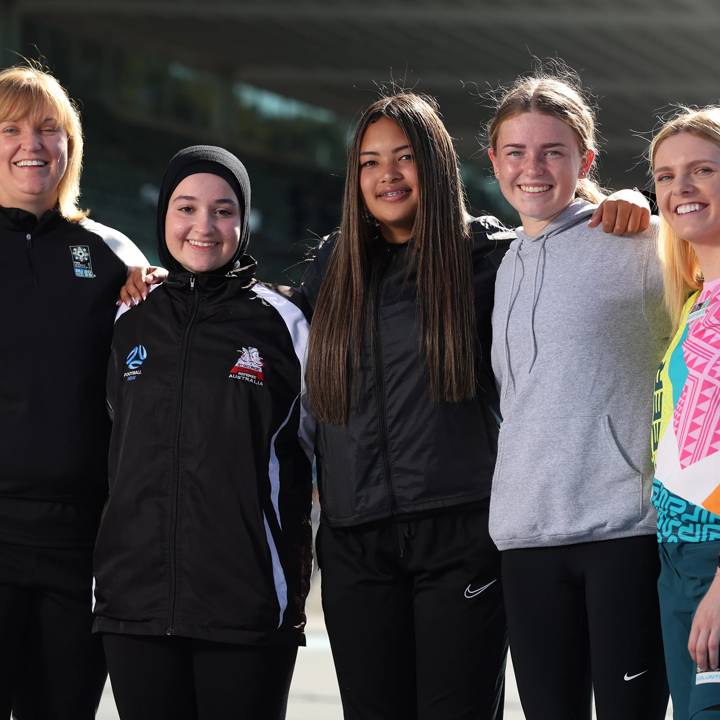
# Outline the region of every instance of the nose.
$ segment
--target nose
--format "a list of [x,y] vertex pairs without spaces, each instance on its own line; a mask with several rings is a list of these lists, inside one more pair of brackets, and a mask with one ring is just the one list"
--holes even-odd
[[384,165],[383,169],[382,178],[381,178],[383,182],[393,182],[402,178],[402,174],[398,165],[395,161],[389,161]]
[[24,150],[34,150],[38,149],[42,146],[41,133],[36,129],[27,129],[22,132],[21,139],[21,145]]
[[525,163],[523,169],[526,175],[536,176],[544,174],[544,163],[542,158],[534,155],[528,154],[525,159]]
[[678,174],[675,179],[673,184],[672,191],[673,195],[688,196],[693,194],[695,190],[693,179],[690,173],[686,173],[682,174]]
[[206,236],[212,234],[214,229],[215,215],[209,211],[205,211],[196,214],[196,228],[198,232]]

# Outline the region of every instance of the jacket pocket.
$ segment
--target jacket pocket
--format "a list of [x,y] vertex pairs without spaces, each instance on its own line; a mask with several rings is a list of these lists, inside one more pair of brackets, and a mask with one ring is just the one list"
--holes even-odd
[[539,417],[535,421],[503,422],[500,432],[498,459],[494,476],[491,499],[490,526],[491,535],[496,542],[513,545],[519,541],[537,541],[543,544],[562,543],[563,537],[583,539],[599,530],[632,527],[640,520],[643,508],[643,478],[617,441],[610,418],[606,415],[589,416]]

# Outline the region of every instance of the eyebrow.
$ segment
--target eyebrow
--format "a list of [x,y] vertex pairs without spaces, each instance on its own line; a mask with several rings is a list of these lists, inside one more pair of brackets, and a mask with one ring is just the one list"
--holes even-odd
[[[32,122],[39,124],[43,124],[49,122],[51,122],[59,124],[59,119],[54,116],[48,116],[44,118],[31,119],[31,123]],[[5,124],[15,124],[20,122],[24,120],[30,116],[24,114],[23,116],[11,118],[7,118],[0,120],[0,123]]]
[[[543,143],[540,147],[545,149],[555,147],[566,147],[566,144],[561,142],[553,142],[549,143]],[[502,146],[504,148],[525,148],[527,144],[521,143],[508,143]]]
[[[219,198],[213,201],[213,202],[217,204],[229,204],[236,205],[237,203],[234,199],[230,198]],[[198,199],[194,196],[187,195],[177,196],[178,197],[173,198],[173,203],[180,200],[187,201],[195,201]]]
[[[408,143],[395,148],[390,152],[396,153],[402,150],[407,149],[411,147]],[[378,156],[381,154],[376,151],[363,151],[358,154],[363,155],[371,155]]]
[[[691,167],[696,165],[705,164],[712,164],[716,165],[720,164],[717,160],[705,159],[698,159],[686,164],[686,165]],[[662,166],[653,168],[653,174],[661,171],[668,171],[672,170],[672,166]]]

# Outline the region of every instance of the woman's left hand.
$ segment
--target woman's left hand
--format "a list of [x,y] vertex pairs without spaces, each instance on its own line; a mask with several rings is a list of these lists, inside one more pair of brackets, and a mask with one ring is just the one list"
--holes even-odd
[[159,283],[166,279],[168,272],[164,268],[151,266],[149,267],[129,267],[126,282],[120,290],[119,295],[118,305],[123,303],[129,306],[136,305],[147,297],[150,285]]
[[601,224],[604,232],[618,235],[633,234],[647,229],[650,223],[650,210],[648,201],[639,191],[627,189],[615,192],[607,198],[600,204],[591,217],[588,227],[595,227]]
[[711,669],[717,671],[719,664],[720,628],[720,574],[716,574],[714,579],[705,595],[698,606],[693,619],[688,644],[688,649],[691,657],[697,666],[698,670],[705,671]]

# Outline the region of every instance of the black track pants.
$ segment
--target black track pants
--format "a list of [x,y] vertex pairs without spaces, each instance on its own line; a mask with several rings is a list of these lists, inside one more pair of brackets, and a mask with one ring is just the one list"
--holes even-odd
[[591,718],[591,687],[594,694],[598,720],[660,720],[665,717],[668,697],[656,586],[659,572],[657,541],[653,535],[557,547],[506,551],[502,553],[502,573],[513,662],[521,701],[527,720],[585,720]]
[[7,720],[12,710],[17,720],[93,720],[106,678],[105,664],[100,640],[91,634],[92,617],[91,613],[92,559],[90,550],[37,548],[0,544],[0,719]]
[[499,555],[487,532],[487,507],[460,508],[408,521],[389,520],[341,530],[321,524],[318,540],[318,557],[321,569],[323,607],[341,693],[345,720],[498,720],[502,717],[504,668],[507,644],[500,578]]
[[102,634],[114,697],[121,720],[281,720],[285,718],[289,691],[297,650],[296,646],[246,646],[172,637],[160,637]]

